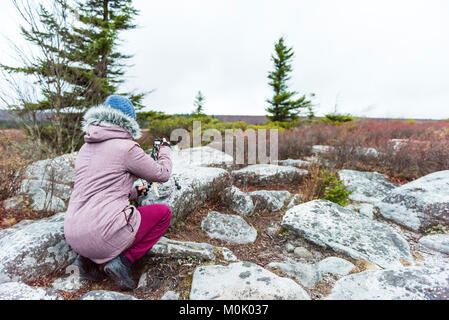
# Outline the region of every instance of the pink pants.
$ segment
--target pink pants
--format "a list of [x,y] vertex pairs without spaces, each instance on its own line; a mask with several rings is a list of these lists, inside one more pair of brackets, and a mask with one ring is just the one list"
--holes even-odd
[[168,206],[161,204],[154,204],[137,208],[141,215],[141,224],[136,234],[136,238],[131,246],[122,253],[133,263],[143,257],[165,233],[170,224],[171,216],[172,216],[170,208]]

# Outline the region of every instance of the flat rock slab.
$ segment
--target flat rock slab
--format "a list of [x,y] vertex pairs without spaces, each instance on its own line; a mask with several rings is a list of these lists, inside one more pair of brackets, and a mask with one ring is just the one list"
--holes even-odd
[[287,166],[280,166],[269,164],[257,164],[255,165],[251,165],[243,169],[231,172],[235,183],[240,185],[265,186],[292,184],[299,184],[302,180],[304,176],[308,174],[308,171],[303,169],[299,169],[295,167]]
[[354,192],[348,196],[351,200],[361,202],[375,202],[380,200],[389,194],[390,191],[399,186],[387,180],[387,176],[374,172],[364,172],[352,170],[340,170],[338,173],[340,178],[345,186],[350,190]]
[[337,257],[329,257],[317,263],[317,267],[321,274],[328,274],[344,276],[349,274],[355,267],[356,266],[352,263],[344,259]]
[[359,213],[336,204],[329,201],[321,200],[315,200],[294,207],[286,212],[282,222],[282,227],[294,232],[299,236],[320,246],[332,248],[334,250],[348,255],[356,259],[363,259],[384,268],[395,267],[403,267],[401,260],[409,261],[413,261],[410,251],[409,245],[405,239],[390,227],[383,223],[363,217]]
[[252,197],[247,193],[243,192],[235,186],[232,186],[225,189],[222,194],[222,201],[225,205],[236,213],[243,215],[250,215],[254,212],[255,206]]
[[308,288],[312,288],[316,286],[316,284],[322,280],[321,274],[315,265],[301,263],[297,262],[298,263],[287,263],[273,262],[269,264],[268,263],[268,267],[278,269],[286,274],[294,277],[304,286]]
[[[232,184],[230,176],[226,170],[219,168],[195,167],[194,166],[173,166],[172,176],[176,178],[181,187],[180,191],[175,187],[173,178],[164,184],[158,183],[159,197],[157,195],[153,186],[149,191],[148,196],[139,197],[138,202],[141,206],[152,204],[166,204],[171,208],[172,214],[172,218],[171,223],[173,224],[177,221],[181,221],[189,214],[202,206],[206,202],[208,198],[219,193]],[[138,180],[135,185],[142,183]]]
[[46,288],[34,287],[29,286],[23,283],[17,282],[9,282],[0,284],[0,300],[63,300],[63,297],[55,290]]
[[233,158],[232,156],[214,148],[206,146],[205,147],[189,148],[180,150],[175,148],[172,153],[172,159],[175,166],[183,166],[185,165],[201,167],[207,167],[211,166],[218,167],[225,167],[233,164]]
[[133,296],[112,291],[100,290],[95,290],[97,291],[92,291],[85,294],[78,299],[81,300],[117,300],[115,301],[122,300],[140,300]]
[[52,274],[57,271],[63,270],[72,263],[76,256],[65,241],[64,232],[64,213],[60,213],[50,218],[37,221],[24,221],[10,228],[0,231],[0,283],[4,282],[19,281],[27,282],[36,280],[40,277]]
[[185,242],[174,240],[169,239],[163,236],[153,247],[149,252],[151,255],[160,256],[166,256],[172,258],[195,258],[199,260],[206,261],[217,260],[217,254],[221,253],[224,260],[228,261],[232,261],[236,258],[230,249],[220,247],[216,247],[212,245],[207,243]]
[[287,278],[283,278],[253,263],[245,262],[239,262],[224,266],[202,266],[197,268],[193,274],[192,285],[190,295],[190,300],[310,300],[310,298],[303,288],[292,280]]
[[436,234],[434,235],[430,235],[423,237],[419,240],[419,243],[431,249],[438,251],[442,253],[449,254],[449,235],[447,234]]
[[285,203],[291,196],[290,192],[286,191],[270,190],[260,190],[249,193],[254,202],[256,209],[261,210],[267,210],[273,212],[278,212],[284,207]]
[[203,231],[207,233],[209,237],[218,239],[233,243],[243,244],[252,243],[257,239],[257,233],[256,229],[249,225],[241,216],[235,215],[223,214],[214,211],[209,213],[205,219],[203,219],[201,226]]
[[381,215],[386,218],[392,220],[413,230],[424,230],[437,224],[449,225],[449,170],[433,173],[399,187],[393,190],[384,198],[376,204]]
[[405,268],[392,270],[372,270],[344,277],[336,282],[331,293],[326,299],[335,300],[449,300],[449,268],[437,268],[409,267]]
[[312,162],[303,160],[292,159],[288,159],[286,160],[280,160],[276,163],[281,166],[290,166],[300,168],[306,168],[312,165]]

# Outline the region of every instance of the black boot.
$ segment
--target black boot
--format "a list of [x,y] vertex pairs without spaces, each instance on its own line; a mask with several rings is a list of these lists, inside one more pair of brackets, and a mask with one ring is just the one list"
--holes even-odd
[[126,256],[122,254],[107,263],[104,268],[105,273],[113,280],[120,290],[128,291],[136,288],[137,284],[132,280],[131,275],[131,266],[132,264]]
[[98,265],[89,259],[80,255],[78,255],[73,265],[77,266],[79,270],[80,277],[87,280],[97,282],[102,280],[106,278],[106,276],[103,272],[99,270]]

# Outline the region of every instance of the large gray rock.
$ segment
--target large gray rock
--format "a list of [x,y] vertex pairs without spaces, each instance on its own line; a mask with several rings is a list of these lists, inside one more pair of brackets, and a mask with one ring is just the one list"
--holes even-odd
[[57,157],[52,159],[48,159],[35,162],[28,166],[25,172],[25,178],[20,187],[20,194],[4,201],[4,208],[19,210],[26,208],[30,208],[37,211],[50,211],[59,212],[67,210],[64,201],[69,199],[72,191],[72,186],[75,179],[75,173],[74,164],[77,153],[73,153]]
[[52,159],[48,159],[35,162],[28,167],[25,173],[26,177],[31,180],[48,181],[52,181],[59,184],[69,185],[74,183],[75,179],[75,172],[74,165],[77,153],[73,153],[69,154],[66,154]]
[[430,235],[423,237],[418,242],[425,246],[434,250],[447,254],[449,254],[449,235],[447,234],[433,234],[435,235]]
[[278,212],[284,207],[285,203],[291,196],[290,192],[286,191],[282,191],[272,190],[268,191],[266,190],[260,190],[249,193],[253,200],[255,204],[256,209],[263,210],[267,210],[273,212]]
[[47,211],[60,212],[66,210],[66,206],[63,200],[46,192],[42,189],[34,190],[27,194],[22,194],[5,200],[3,203],[4,208],[7,209],[21,210],[27,208],[37,211]]
[[232,243],[244,244],[253,243],[257,237],[257,233],[256,229],[249,225],[241,216],[235,215],[223,214],[216,212],[210,212],[205,219],[203,219],[201,226],[203,231],[207,233],[209,237],[223,240]]
[[291,184],[291,183],[298,184],[302,181],[303,177],[308,174],[307,170],[286,166],[280,166],[269,164],[257,164],[255,165],[251,165],[240,170],[234,171],[232,173],[234,180],[237,184],[243,185],[264,186]]
[[[190,166],[174,165],[172,173],[173,177],[177,179],[178,183],[182,186],[180,190],[175,187],[173,178],[164,184],[158,183],[159,197],[157,195],[153,186],[149,191],[148,196],[143,196],[138,199],[139,205],[146,205],[158,203],[168,205],[172,211],[172,224],[179,220],[183,220],[186,216],[200,207],[205,203],[208,198],[215,195],[231,185],[231,180],[227,171],[219,168],[197,167]],[[141,183],[138,179],[137,184]]]
[[0,284],[0,300],[63,300],[63,297],[55,290],[46,288],[32,287],[20,282],[9,282]]
[[225,189],[222,194],[222,202],[229,208],[235,212],[241,215],[249,215],[253,213],[255,208],[252,197],[247,193],[243,192],[238,188],[234,186]]
[[449,225],[449,170],[433,173],[399,187],[393,190],[384,198],[376,204],[382,216],[414,230],[424,230],[437,224]]
[[393,270],[372,270],[344,277],[336,282],[331,293],[326,299],[337,300],[449,300],[449,268],[434,268],[410,267]]
[[304,286],[308,288],[312,288],[316,286],[316,284],[322,280],[321,274],[315,265],[300,263],[299,262],[293,263],[285,263],[273,262],[269,264],[268,263],[268,267],[278,269],[286,274],[294,277]]
[[269,271],[253,263],[245,262],[239,262],[224,266],[202,266],[197,268],[194,273],[192,283],[190,295],[190,300],[310,300],[308,294],[296,283],[290,279],[280,277]]
[[0,231],[0,283],[14,281],[34,281],[40,277],[48,275],[61,270],[70,265],[76,255],[69,247],[64,238],[64,214],[60,213],[50,218],[37,221],[24,221],[10,228]]
[[348,189],[354,192],[348,196],[351,200],[361,202],[375,202],[384,198],[392,190],[398,186],[398,185],[387,180],[386,176],[375,172],[363,172],[352,170],[341,170],[338,174],[344,185],[348,186]]
[[317,265],[318,270],[323,274],[328,274],[344,276],[349,274],[355,267],[356,266],[352,263],[344,259],[336,257],[329,257],[319,262]]
[[221,252],[223,259],[227,261],[231,261],[235,259],[235,257],[232,252],[228,249],[223,247],[216,247],[207,243],[185,242],[174,240],[169,239],[163,236],[152,248],[149,252],[151,255],[158,256],[164,256],[172,258],[195,258],[199,260],[206,261],[214,260],[218,259],[217,254]]
[[217,167],[226,167],[233,164],[233,157],[219,150],[206,146],[204,147],[200,147],[183,149],[181,150],[177,149],[173,149],[172,155],[172,159],[175,166],[182,166],[189,165],[187,166],[206,167],[212,166]]
[[57,197],[63,200],[68,200],[70,197],[73,190],[71,186],[63,184],[53,183],[46,180],[36,180],[24,179],[21,184],[20,192],[26,194],[33,194],[42,190],[47,194],[47,197],[52,196]]
[[294,207],[286,212],[282,222],[282,227],[294,232],[299,236],[304,238],[320,246],[332,248],[334,250],[348,255],[353,258],[366,260],[383,268],[403,266],[400,260],[413,261],[408,243],[399,234],[386,224],[365,218],[356,212],[345,208],[329,201],[321,200],[315,200]]
[[112,291],[100,290],[94,290],[96,291],[91,291],[85,294],[78,299],[81,300],[115,300],[113,301],[122,300],[140,300],[133,296]]

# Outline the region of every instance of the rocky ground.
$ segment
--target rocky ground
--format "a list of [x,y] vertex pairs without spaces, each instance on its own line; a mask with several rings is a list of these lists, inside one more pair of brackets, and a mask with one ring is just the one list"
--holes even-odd
[[[392,299],[449,299],[449,238],[447,227],[449,223],[449,171],[437,172],[402,186],[393,183],[381,174],[348,170],[339,171],[340,178],[352,190],[350,206],[344,207],[321,199],[304,203],[298,191],[311,163],[305,160],[284,160],[275,165],[253,165],[240,169],[233,168],[231,157],[210,147],[174,151],[174,176],[182,187],[179,191],[172,180],[158,187],[158,195],[153,188],[147,196],[139,199],[137,204],[165,203],[172,208],[173,220],[170,229],[145,257],[133,266],[134,277],[139,281],[139,287],[131,292],[117,292],[109,279],[99,283],[85,282],[79,278],[76,267],[71,265],[76,255],[65,242],[63,231],[64,212],[70,195],[74,177],[73,163],[76,153],[35,163],[29,169],[20,194],[4,202],[3,206],[9,210],[43,212],[45,218],[49,210],[60,212],[44,219],[24,220],[0,231],[0,299],[80,299],[84,300],[175,299]],[[325,146],[315,146],[316,155],[326,150]]]

